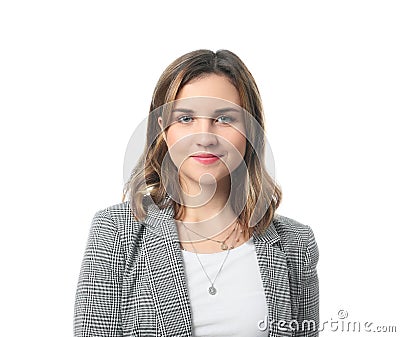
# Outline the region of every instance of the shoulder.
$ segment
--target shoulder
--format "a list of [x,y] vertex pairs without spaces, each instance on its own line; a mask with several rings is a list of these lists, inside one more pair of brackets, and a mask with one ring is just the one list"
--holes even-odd
[[96,211],[95,216],[96,217],[107,217],[113,220],[117,220],[124,219],[131,217],[131,215],[133,219],[133,214],[130,205],[129,201],[119,203],[110,205],[106,207],[104,207]]
[[95,212],[92,222],[92,228],[101,228],[104,230],[106,229],[113,232],[122,240],[128,243],[139,233],[142,223],[138,221],[135,217],[130,205],[129,201],[119,203],[110,205],[106,207],[102,208]]
[[279,214],[275,214],[272,222],[277,232],[281,239],[281,240],[289,242],[294,240],[299,243],[303,242],[307,242],[310,234],[311,228],[309,225],[305,224],[293,219]]
[[289,257],[297,258],[300,256],[310,255],[314,260],[318,260],[318,248],[314,234],[314,233],[310,225],[305,224],[293,219],[276,213],[272,223],[280,239],[282,248]]

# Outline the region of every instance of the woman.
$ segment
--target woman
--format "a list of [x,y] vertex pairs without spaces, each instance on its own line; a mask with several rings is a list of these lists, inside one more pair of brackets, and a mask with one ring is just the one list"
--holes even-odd
[[74,331],[77,336],[317,336],[319,313],[318,277],[316,270],[318,250],[311,227],[275,213],[281,199],[281,191],[265,168],[264,155],[266,143],[261,99],[254,79],[242,61],[230,51],[196,50],[175,60],[162,74],[154,91],[147,126],[146,148],[138,162],[124,191],[131,199],[97,212],[94,217],[80,275],[76,297]]

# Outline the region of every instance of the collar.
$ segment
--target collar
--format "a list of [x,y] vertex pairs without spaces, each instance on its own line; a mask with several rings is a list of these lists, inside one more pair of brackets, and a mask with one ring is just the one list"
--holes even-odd
[[[149,195],[145,195],[143,201],[146,206],[147,204],[147,215],[144,221],[144,225],[152,232],[156,235],[166,238],[170,238],[174,241],[178,242],[179,238],[176,227],[174,216],[174,209],[172,204],[170,204],[171,197],[167,194],[165,201],[166,207],[162,208],[155,204],[151,197]],[[275,226],[276,216],[270,224],[264,232],[260,234],[253,232],[253,238],[254,242],[263,242],[267,244],[272,245],[281,240]]]

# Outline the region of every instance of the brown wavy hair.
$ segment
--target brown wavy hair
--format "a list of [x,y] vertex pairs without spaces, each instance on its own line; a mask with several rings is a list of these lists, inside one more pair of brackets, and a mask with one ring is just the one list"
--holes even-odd
[[[226,76],[239,92],[241,107],[251,114],[259,125],[259,129],[265,130],[262,103],[257,85],[252,75],[240,58],[229,50],[219,50],[215,52],[208,50],[200,49],[183,55],[170,64],[162,74],[155,88],[152,98],[147,125],[147,133],[145,150],[139,159],[133,170],[130,178],[124,187],[123,202],[129,193],[130,204],[136,220],[144,220],[147,213],[143,196],[148,195],[158,207],[163,208],[173,205],[176,219],[182,219],[185,213],[184,205],[168,197],[167,190],[172,191],[183,200],[180,191],[179,182],[172,181],[172,170],[176,173],[177,169],[170,158],[167,145],[164,140],[157,119],[162,115],[162,106],[175,100],[179,91],[184,85],[193,80],[209,74],[214,74]],[[248,179],[231,179],[238,183],[232,196],[232,208],[236,213],[241,224],[248,224],[242,227],[248,235],[254,230],[262,232],[269,226],[280,203],[282,195],[281,189],[267,172],[264,162],[266,140],[265,135],[255,134],[255,128],[246,129],[246,150],[243,162],[231,175],[243,173],[247,165]],[[255,224],[251,222],[252,217],[259,220]],[[161,164],[163,173],[161,180]],[[243,191],[247,193],[235,193]]]

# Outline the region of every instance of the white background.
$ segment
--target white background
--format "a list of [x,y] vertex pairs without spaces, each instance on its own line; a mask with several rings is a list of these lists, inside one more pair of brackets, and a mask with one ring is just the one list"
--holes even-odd
[[[3,1],[0,6],[0,51],[1,231],[1,336],[71,336],[76,285],[91,220],[97,210],[122,201],[123,161],[127,143],[136,126],[147,115],[154,86],[164,68],[178,56],[195,49],[230,49],[241,57],[255,77],[264,101],[268,137],[275,157],[277,179],[283,190],[283,202],[277,212],[312,226],[319,246],[320,312],[321,322],[337,318],[338,309],[348,310],[350,320],[369,321],[378,324],[396,324],[399,331],[398,210],[399,173],[400,13],[398,1],[289,1],[257,2],[249,1],[168,1],[164,2],[104,1]],[[342,334],[324,332],[324,336]]]

